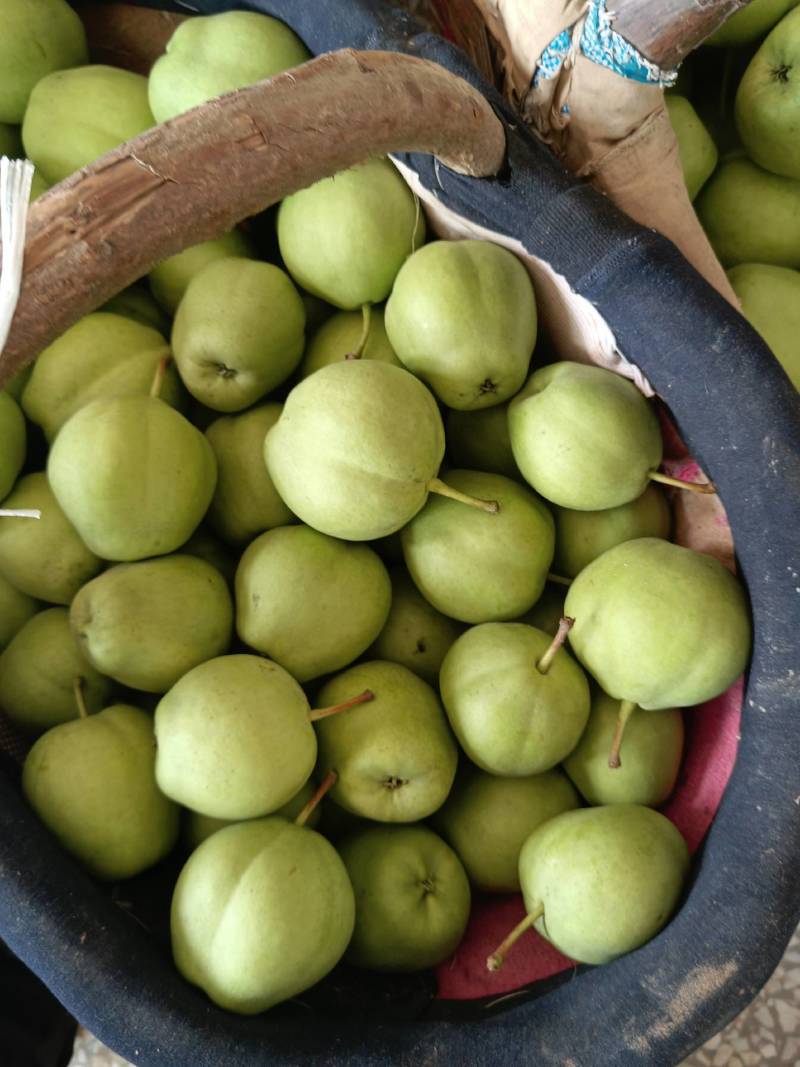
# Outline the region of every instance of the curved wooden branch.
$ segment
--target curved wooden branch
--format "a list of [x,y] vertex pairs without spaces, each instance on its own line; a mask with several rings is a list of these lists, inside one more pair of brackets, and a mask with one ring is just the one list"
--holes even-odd
[[663,69],[676,68],[683,59],[738,10],[746,6],[749,0],[614,0],[612,7],[615,12],[614,29],[648,59]]
[[59,184],[30,207],[22,290],[7,345],[0,358],[0,386],[73,323],[147,272],[161,260],[197,242],[216,237],[294,191],[373,155],[402,150],[431,152],[458,172],[479,176],[497,173],[505,154],[505,129],[485,99],[471,85],[431,62],[395,53],[342,51],[323,55],[267,81],[219,98],[140,135]]

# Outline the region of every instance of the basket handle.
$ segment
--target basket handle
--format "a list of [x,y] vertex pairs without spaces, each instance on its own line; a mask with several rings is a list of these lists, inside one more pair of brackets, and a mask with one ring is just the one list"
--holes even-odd
[[614,29],[648,59],[662,69],[670,69],[678,66],[682,60],[737,11],[745,7],[749,0],[615,0],[613,5],[615,13]]
[[214,100],[140,135],[60,183],[33,204],[29,215],[22,288],[6,346],[0,357],[0,387],[72,324],[149,271],[157,263],[191,245],[217,236],[297,190],[369,157],[393,151],[418,151],[436,154],[445,165],[462,174],[485,176],[498,173],[505,156],[505,129],[485,98],[465,81],[432,62],[397,53],[347,50],[322,55],[290,71]]

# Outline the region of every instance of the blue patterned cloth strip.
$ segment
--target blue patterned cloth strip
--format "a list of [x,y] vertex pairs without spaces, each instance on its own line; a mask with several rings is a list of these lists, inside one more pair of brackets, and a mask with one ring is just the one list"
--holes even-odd
[[[643,83],[655,84],[665,87],[673,85],[677,78],[677,70],[663,71],[638,53],[633,46],[613,30],[611,18],[606,8],[606,0],[591,0],[579,45],[581,52],[594,62],[607,68],[624,77]],[[572,29],[566,29],[556,36],[541,55],[533,79],[534,88],[542,81],[556,76],[569,52],[572,38]]]

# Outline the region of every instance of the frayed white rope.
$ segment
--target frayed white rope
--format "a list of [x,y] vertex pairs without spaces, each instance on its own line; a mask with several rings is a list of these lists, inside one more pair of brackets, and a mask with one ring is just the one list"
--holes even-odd
[[19,297],[22,274],[27,216],[34,165],[28,161],[11,160],[3,156],[0,160],[0,239],[2,243],[2,263],[0,267],[0,354],[5,346]]

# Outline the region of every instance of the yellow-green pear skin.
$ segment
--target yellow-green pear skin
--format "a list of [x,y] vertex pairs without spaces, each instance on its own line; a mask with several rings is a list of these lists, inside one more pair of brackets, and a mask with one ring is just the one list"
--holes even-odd
[[321,979],[341,958],[352,936],[355,914],[354,895],[347,871],[333,846],[315,831],[294,825],[281,818],[266,818],[225,828],[212,836],[191,854],[177,881],[171,907],[172,952],[177,967],[188,981],[202,988],[219,1007],[243,1014],[256,1014],[298,994]]
[[508,404],[499,404],[492,407],[468,411],[449,410],[446,419],[446,433],[448,453],[455,467],[505,475],[506,477],[519,479],[520,475],[513,456],[508,425]]
[[0,122],[18,124],[22,122],[31,92],[39,81],[51,72],[84,64],[89,59],[85,32],[81,20],[66,0],[4,0],[2,7],[3,28],[0,37]]
[[533,287],[526,268],[510,251],[490,242],[467,239],[456,241],[435,241],[416,251],[400,269],[386,307],[386,327],[389,340],[406,368],[424,380],[441,401],[456,410],[473,410],[501,403],[517,393],[525,381],[537,334],[537,312]]
[[745,593],[739,581],[715,558],[659,539],[644,538],[625,542],[605,552],[580,573],[569,588],[564,611],[575,620],[568,639],[576,656],[610,697],[632,701],[645,709],[684,707],[700,703],[721,694],[742,673],[748,661],[751,644],[751,619]]
[[424,826],[377,826],[357,831],[338,844],[338,851],[347,869],[354,891],[356,908],[354,932],[346,954],[346,960],[356,966],[389,973],[408,973],[433,967],[445,960],[455,951],[463,936],[469,918],[470,904],[469,881],[456,853],[433,831]]
[[38,610],[39,606],[33,598],[21,592],[0,574],[0,652],[5,649],[13,637]]
[[[324,321],[311,338],[305,352],[299,373],[304,378],[330,363],[342,361],[355,352],[358,347],[362,332],[363,317],[361,312],[349,311],[339,311]],[[383,308],[376,307],[371,309],[368,337],[364,349],[359,358],[382,361],[398,366],[402,366],[388,339],[385,328]]]
[[442,808],[433,816],[433,824],[453,848],[463,864],[471,883],[481,892],[510,893],[519,891],[519,855],[525,841],[538,826],[557,815],[580,806],[580,798],[566,775],[559,768],[528,777],[506,778],[491,775],[470,765],[458,774],[453,790]]
[[154,719],[158,748],[156,771],[159,786],[166,795],[199,813],[232,820],[252,819],[275,811],[290,800],[311,775],[317,754],[317,744],[305,695],[296,681],[280,665],[253,655],[228,655],[209,660],[186,673],[159,702]]
[[230,11],[221,14],[188,19],[178,26],[167,44],[165,54],[158,58],[150,72],[148,88],[150,106],[158,122],[162,123],[213,98],[258,82],[303,63],[311,54],[289,27],[276,19],[256,12]]
[[397,567],[391,571],[391,606],[384,626],[370,649],[370,657],[398,663],[412,671],[432,686],[436,686],[442,661],[450,647],[463,631],[463,626],[435,609],[421,594],[403,567]]
[[579,511],[557,507],[553,508],[556,532],[555,553],[551,569],[558,575],[572,579],[586,566],[605,551],[624,541],[642,537],[668,538],[671,526],[671,512],[665,494],[651,483],[641,496],[628,503],[600,511]]
[[290,523],[293,517],[276,490],[264,463],[263,448],[266,435],[280,417],[282,405],[270,402],[238,415],[226,416],[217,419],[204,431],[217,459],[218,480],[209,511],[209,522],[223,539],[234,545],[246,544],[261,532]]
[[12,489],[25,460],[27,440],[25,420],[18,404],[8,393],[0,391],[0,502],[4,499]]
[[649,472],[659,466],[662,456],[662,440],[657,415],[631,381],[603,368],[571,362],[551,364],[534,373],[509,406],[509,428],[515,460],[526,481],[545,499],[561,506],[578,510],[599,510],[624,504],[640,496],[649,483]]
[[141,281],[126,288],[106,302],[99,310],[122,316],[142,325],[153,329],[165,336],[169,334],[171,321],[166,313],[157,302],[146,284]]
[[288,271],[297,283],[309,292],[342,309],[353,310],[367,303],[381,303],[389,295],[396,276],[406,258],[423,243],[425,231],[424,218],[414,197],[393,165],[385,158],[374,158],[316,183],[285,198],[279,207],[277,228],[280,250]]
[[711,136],[689,100],[680,95],[666,94],[665,101],[671,124],[676,136],[681,164],[689,198],[693,201],[714,170],[718,160],[718,151]]
[[240,257],[232,257],[212,262],[192,279],[177,310],[171,337],[176,363],[184,383],[195,398],[214,410],[229,412],[240,411],[258,401],[286,379],[296,368],[302,356],[304,345],[305,311],[301,296],[286,273],[274,265]]
[[185,544],[181,546],[179,551],[183,554],[194,556],[212,565],[224,578],[229,588],[233,588],[235,573],[238,563],[238,555],[222,542],[211,532],[206,528],[205,524],[201,524]]
[[32,372],[33,364],[29,365],[16,372],[8,381],[2,390],[0,390],[0,395],[6,394],[19,404],[21,399],[22,393]]
[[[155,329],[110,312],[97,312],[86,316],[69,329],[39,355],[22,396],[22,406],[28,418],[42,428],[48,441],[52,442],[62,426],[80,408],[97,399],[122,395],[148,395],[160,360],[170,353],[164,336]],[[160,397],[173,406],[179,406],[184,393],[175,368],[167,368]]]
[[473,623],[515,619],[531,608],[542,593],[554,552],[554,522],[548,508],[529,488],[503,476],[484,472],[449,470],[446,477],[447,485],[474,498],[497,501],[500,510],[494,515],[437,494],[431,494],[424,508],[404,527],[401,534],[404,558],[408,571],[421,593],[439,611],[462,622]]
[[3,505],[9,508],[39,510],[42,516],[37,520],[4,520],[0,522],[0,573],[20,591],[40,600],[55,604],[68,605],[84,584],[94,578],[102,568],[103,563],[83,542],[57,502],[43,471],[21,477]]
[[[217,831],[231,825],[235,825],[235,821],[213,818],[184,808],[182,836],[187,847],[191,850],[196,848]],[[292,823],[315,794],[314,780],[310,780],[285,804],[274,812],[274,816],[278,816]],[[321,806],[317,805],[309,815],[304,825],[312,829],[316,827],[321,817]]]
[[111,150],[155,125],[147,100],[147,81],[143,76],[111,66],[91,65],[52,73],[39,80],[31,94],[23,122],[22,137],[27,156],[51,185],[59,182]]
[[213,450],[202,433],[160,399],[140,396],[123,396],[98,400],[80,409],[62,428],[52,446],[48,462],[48,477],[56,498],[86,544],[101,558],[122,563],[174,552],[190,537],[207,511],[215,488],[217,473]]
[[677,708],[649,711],[638,709],[631,715],[626,724],[621,749],[620,767],[609,768],[609,758],[621,704],[595,687],[592,696],[592,708],[587,726],[577,746],[564,762],[564,769],[587,803],[594,805],[630,803],[657,808],[669,797],[676,783],[683,751],[684,733],[683,715]]
[[402,665],[380,660],[358,664],[327,682],[316,700],[321,707],[333,706],[367,689],[375,695],[373,700],[315,722],[319,746],[318,768],[320,777],[333,768],[339,776],[328,796],[351,813],[380,822],[413,822],[428,817],[442,805],[452,786],[458,757],[457,748],[436,692],[426,683]]
[[728,271],[729,279],[741,303],[742,313],[770,347],[776,357],[780,361],[796,389],[800,390],[800,272],[787,268],[765,264],[749,263],[737,265]]
[[264,455],[270,475],[284,502],[304,523],[332,536],[350,540],[374,540],[399,530],[423,507],[428,494],[428,484],[436,475],[444,454],[444,430],[437,403],[428,389],[408,371],[385,363],[369,360],[351,360],[328,365],[299,383],[288,396],[279,422],[267,433]]
[[535,923],[536,930],[572,960],[595,965],[604,964],[645,944],[666,925],[682,895],[689,867],[688,849],[681,835],[672,822],[650,808],[634,805],[614,805],[562,813],[542,825],[528,838],[520,853],[519,870],[526,910],[531,914],[542,905],[545,913]]
[[53,728],[35,742],[24,763],[22,783],[26,799],[67,851],[73,854],[95,877],[112,882],[129,878],[152,866],[169,853],[176,842],[179,826],[179,810],[158,789],[154,776],[155,746],[152,717],[138,708],[118,703],[98,713]]
[[565,758],[578,742],[588,719],[590,704],[589,684],[582,670],[563,647],[558,649],[548,670],[542,673],[537,666],[550,645],[553,637],[523,623],[485,623],[468,629],[450,648],[440,670],[440,692],[449,722],[464,752],[480,769],[504,777],[523,777],[549,770]]
[[70,607],[70,624],[83,654],[96,669],[128,687],[154,693],[164,693],[192,668],[228,651],[233,625],[233,604],[225,579],[211,565],[193,556],[177,554],[112,567],[83,587],[76,595]]
[[723,48],[734,47],[755,41],[765,33],[799,2],[797,0],[749,0],[745,7],[735,11],[703,44]]
[[697,213],[713,247],[723,266],[730,267],[740,263],[762,263],[791,268],[800,268],[800,180],[772,174],[745,157],[724,161],[704,187],[695,204]]
[[391,602],[391,581],[384,565],[372,548],[331,538],[304,525],[274,528],[255,539],[242,554],[236,576],[237,634],[247,645],[280,664],[301,683],[347,666],[369,647],[386,622]]
[[56,607],[39,612],[20,628],[0,656],[0,707],[16,725],[29,734],[37,734],[79,716],[73,687],[77,678],[84,678],[84,697],[89,711],[98,711],[107,704],[111,688],[110,680],[100,675],[82,656],[69,627],[69,615],[66,608]]
[[153,268],[148,275],[150,289],[159,305],[169,314],[174,316],[191,280],[209,264],[219,259],[231,257],[246,257],[252,254],[251,246],[240,229],[234,229],[220,237],[194,245],[164,260]]

